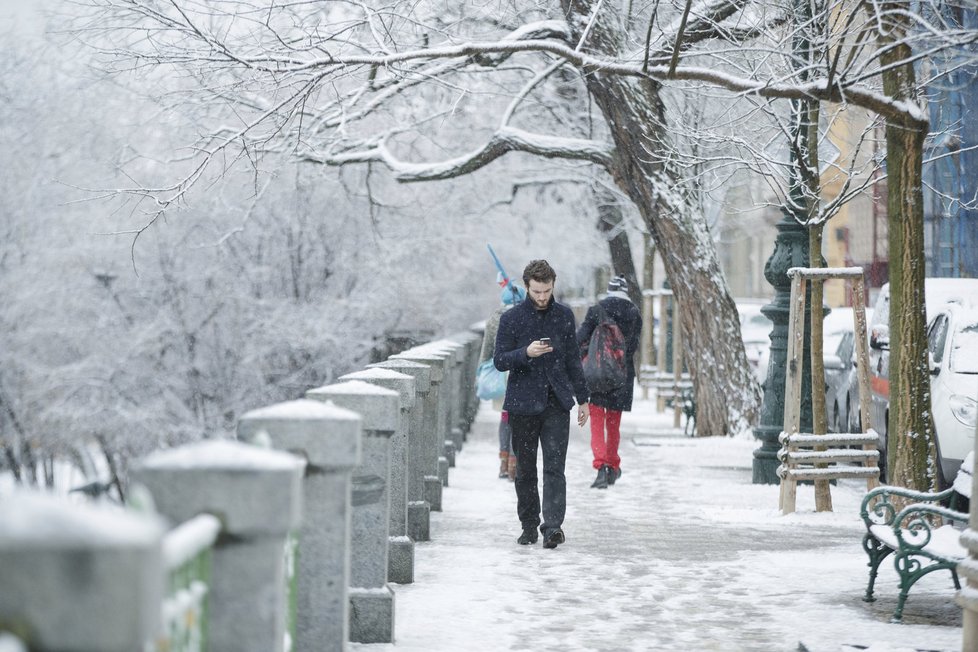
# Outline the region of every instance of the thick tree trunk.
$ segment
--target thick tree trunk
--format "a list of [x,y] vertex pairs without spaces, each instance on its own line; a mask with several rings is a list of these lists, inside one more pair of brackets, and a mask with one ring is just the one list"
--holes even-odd
[[[607,238],[614,274],[624,276],[628,282],[628,295],[636,306],[641,306],[641,288],[639,284],[627,231],[623,225],[624,218],[616,197],[612,196],[610,192],[598,192],[598,211],[599,217],[598,228]],[[598,287],[599,293],[603,289]]]
[[[604,74],[599,70],[584,70],[587,87],[602,112],[617,148],[611,172],[617,184],[635,203],[663,256],[663,262],[678,304],[685,353],[695,390],[697,432],[707,435],[731,435],[746,430],[755,419],[759,406],[759,388],[748,368],[735,305],[727,289],[704,217],[683,196],[675,173],[654,155],[667,150],[668,134],[658,85],[650,81]],[[621,47],[622,35],[612,10],[602,10],[585,41],[586,49],[611,56]],[[561,0],[575,41],[579,40],[596,3],[589,0]]]
[[[934,452],[935,431],[930,406],[930,381],[927,352],[924,285],[925,268],[922,187],[922,162],[924,139],[929,125],[924,122],[886,120],[887,157],[889,274],[890,282],[890,361],[889,370],[890,392],[887,431],[887,454],[888,482],[919,491],[935,490],[937,474]],[[913,102],[916,98],[916,82],[912,65],[904,64],[892,68],[883,74],[884,92],[892,99]],[[906,17],[899,14],[879,40],[880,47],[890,46],[907,32]],[[911,49],[901,43],[882,56],[881,62],[884,67],[899,61],[910,61]]]

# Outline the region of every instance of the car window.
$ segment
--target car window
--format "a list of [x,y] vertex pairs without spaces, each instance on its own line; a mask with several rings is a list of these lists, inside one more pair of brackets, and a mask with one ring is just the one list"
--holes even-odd
[[947,331],[947,316],[941,313],[934,321],[928,333],[928,348],[935,363],[941,363],[945,346]]
[[978,374],[978,322],[969,320],[962,323],[953,336],[950,354],[950,367],[955,373]]
[[842,337],[842,338],[837,349],[837,354],[840,359],[845,362],[850,360],[852,355],[854,334],[851,332],[846,332]]

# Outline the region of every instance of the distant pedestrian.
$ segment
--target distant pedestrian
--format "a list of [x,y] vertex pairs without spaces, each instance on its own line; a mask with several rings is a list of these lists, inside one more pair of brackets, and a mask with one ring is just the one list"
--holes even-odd
[[[498,327],[501,316],[507,310],[525,300],[526,294],[524,289],[510,281],[504,285],[501,296],[501,306],[492,313],[486,323],[482,348],[479,362],[482,363],[492,359],[493,355]],[[512,447],[512,430],[508,420],[508,412],[502,408],[503,398],[493,400],[494,409],[501,410],[501,416],[498,429],[500,466],[498,475],[500,479],[507,478],[511,481],[515,480],[517,463]]]
[[[554,548],[566,541],[562,526],[566,508],[566,481],[564,472],[569,435],[570,413],[576,400],[578,406],[578,424],[583,427],[588,417],[588,393],[575,338],[575,320],[570,308],[555,301],[553,294],[556,274],[546,260],[533,260],[524,268],[523,279],[529,295],[525,301],[501,315],[493,358],[496,368],[510,371],[504,404],[512,430],[513,447],[517,460],[515,487],[517,496],[517,512],[523,531],[516,541],[524,546],[538,541],[537,527],[544,536],[544,548]],[[537,448],[542,448],[543,470],[542,524],[537,472]]]
[[631,411],[635,376],[634,357],[639,345],[642,321],[640,312],[627,295],[628,286],[625,277],[617,276],[609,282],[607,296],[589,309],[577,333],[577,341],[583,353],[587,352],[588,344],[603,315],[615,323],[621,331],[625,341],[625,352],[624,359],[627,378],[621,386],[604,391],[591,391],[589,408],[591,421],[591,445],[593,456],[593,465],[598,475],[590,487],[602,489],[614,484],[621,474],[619,451],[620,435],[620,424],[623,411]]

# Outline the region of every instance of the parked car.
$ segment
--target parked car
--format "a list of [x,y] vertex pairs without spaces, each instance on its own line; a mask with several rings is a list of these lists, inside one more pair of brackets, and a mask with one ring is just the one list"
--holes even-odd
[[740,319],[741,333],[744,344],[748,362],[752,371],[759,382],[763,383],[767,372],[766,363],[762,368],[760,363],[765,357],[770,345],[770,335],[774,325],[769,318],[760,311],[765,304],[758,300],[751,300],[737,299],[736,303]]
[[823,359],[825,375],[825,400],[827,429],[831,432],[847,432],[847,421],[846,404],[854,357],[854,338],[853,309],[846,307],[833,308],[823,321]]
[[942,486],[951,486],[963,460],[975,447],[976,418],[978,414],[978,331],[978,308],[970,308],[951,303],[941,308],[930,322],[928,329],[928,347],[931,378],[931,406],[936,432],[937,463],[943,480]]
[[[871,424],[875,430],[881,434],[881,476],[885,479],[886,449],[888,432],[889,368],[890,335],[889,330],[889,285],[887,282],[881,289],[874,307],[873,319],[870,328],[870,356]],[[925,283],[926,318],[928,322],[942,307],[951,302],[967,307],[978,307],[978,279],[940,278],[926,278]]]
[[[845,412],[847,432],[863,432],[862,421],[860,413],[860,391],[858,379],[858,372],[859,364],[855,342],[853,338],[852,364],[849,369],[849,374],[846,386]],[[867,329],[866,336],[868,349],[869,335],[869,324],[872,323],[874,310],[870,308],[865,308]]]

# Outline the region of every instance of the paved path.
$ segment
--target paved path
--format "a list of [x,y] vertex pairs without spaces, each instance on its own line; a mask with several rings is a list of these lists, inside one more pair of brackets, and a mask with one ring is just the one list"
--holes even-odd
[[799,513],[785,518],[777,514],[777,487],[751,485],[751,452],[757,444],[746,439],[688,438],[668,433],[664,417],[654,414],[650,403],[640,403],[623,421],[622,479],[607,491],[588,488],[594,476],[586,433],[573,425],[567,465],[568,509],[564,525],[568,542],[554,550],[514,544],[519,531],[512,485],[495,477],[497,462],[495,429],[498,416],[485,403],[443,494],[445,511],[432,516],[433,541],[417,545],[416,583],[396,587],[396,645],[352,645],[353,650],[487,650],[719,650],[725,651],[856,650],[841,644],[875,645],[873,651],[916,649],[951,650],[960,648],[960,611],[952,603],[953,587],[947,574],[934,574],[912,592],[903,625],[888,624],[897,589],[892,573],[881,572],[878,603],[862,603],[867,561],[859,543],[863,532],[857,516],[860,490],[858,483],[834,488],[835,514],[813,514],[810,489],[799,488]]

